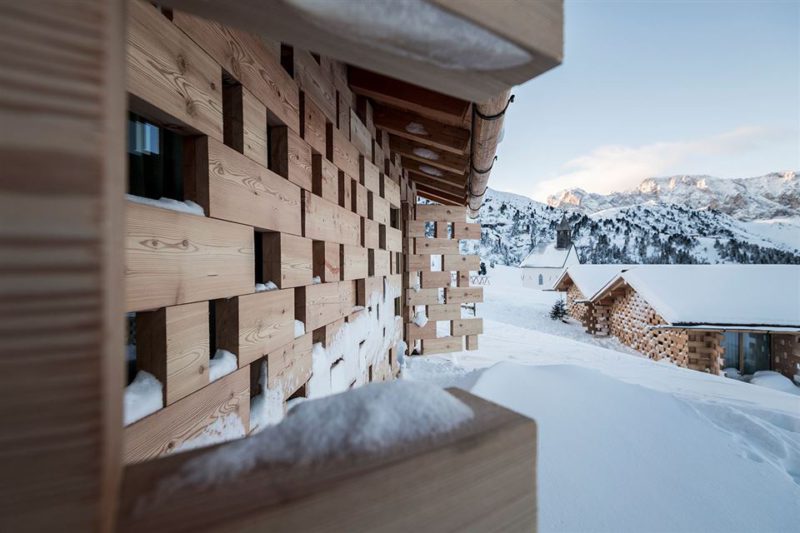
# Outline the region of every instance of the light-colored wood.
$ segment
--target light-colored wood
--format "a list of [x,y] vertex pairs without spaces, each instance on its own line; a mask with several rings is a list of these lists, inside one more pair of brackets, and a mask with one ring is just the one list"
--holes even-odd
[[307,382],[311,375],[312,367],[312,333],[310,332],[295,339],[288,344],[272,352],[267,355],[267,387],[272,390],[281,390],[284,398],[288,398]]
[[459,241],[457,240],[444,238],[415,238],[414,241],[415,253],[420,254],[430,254],[434,255],[443,254],[458,254],[459,250]]
[[431,339],[437,339],[437,325],[436,321],[430,320],[422,327],[420,327],[413,322],[408,324],[408,339],[412,342],[416,340]]
[[267,109],[250,91],[242,86],[243,154],[264,167],[268,167],[267,113]]
[[304,197],[304,236],[310,239],[354,245],[360,244],[360,217],[354,213],[307,191],[303,191]]
[[424,270],[431,270],[431,255],[411,254],[406,254],[407,265],[407,269],[412,271],[417,270],[423,271]]
[[356,148],[339,129],[328,123],[327,128],[327,145],[326,152],[327,158],[331,161],[341,170],[347,174],[355,177],[359,176],[359,153]]
[[392,207],[399,208],[401,203],[400,194],[400,185],[394,181],[389,177],[381,174],[381,196],[387,200]]
[[372,137],[369,129],[365,126],[357,115],[355,110],[350,109],[350,140],[355,147],[362,155],[362,157],[366,157],[368,161],[372,159]]
[[128,463],[136,463],[149,460],[171,453],[184,444],[201,435],[206,427],[227,416],[239,416],[244,428],[249,426],[249,390],[250,368],[241,368],[236,371],[223,377],[200,390],[126,427],[124,431],[124,460]]
[[430,355],[440,353],[447,353],[461,351],[463,348],[463,337],[441,337],[434,339],[424,339],[422,342],[422,352],[426,355]]
[[429,204],[425,205],[421,204],[416,206],[416,210],[415,219],[418,221],[441,222],[458,222],[463,221],[466,217],[466,211],[464,207],[445,206]]
[[402,156],[433,167],[463,175],[468,171],[470,163],[469,154],[458,154],[420,143],[414,141],[401,136],[394,136],[391,141],[392,146],[392,150],[402,155]]
[[452,277],[450,272],[440,272],[422,271],[420,275],[422,288],[444,288],[450,286]]
[[216,337],[217,347],[231,352],[237,355],[240,368],[250,364],[272,351],[292,341],[294,337],[294,313],[295,301],[293,289],[269,291],[215,301]]
[[219,73],[219,65],[238,80],[266,106],[270,115],[275,117],[273,125],[284,124],[299,134],[299,92],[297,86],[281,65],[279,58],[269,51],[263,40],[255,36],[222,24],[216,19],[208,19],[190,15],[188,11],[177,11],[173,12],[173,23],[180,28],[188,35],[216,61]]
[[469,351],[479,350],[478,343],[478,335],[469,335],[465,337],[465,349]]
[[480,268],[480,257],[477,255],[443,255],[443,270],[454,271],[478,271]]
[[313,275],[313,265],[312,240],[283,233],[261,233],[263,255],[261,267],[262,271],[262,278],[265,282],[270,281],[276,283],[278,287],[282,289],[311,284]]
[[342,245],[321,241],[313,241],[313,273],[315,277],[319,277],[322,282],[329,282],[341,280],[341,266],[340,249]]
[[446,320],[461,319],[461,308],[460,304],[440,304],[436,305],[427,305],[427,315],[430,320],[439,320],[443,321]]
[[402,231],[382,224],[379,229],[379,240],[380,248],[396,252],[402,252]]
[[207,385],[209,381],[209,306],[207,301],[163,308],[157,311],[137,313],[136,320],[136,350],[137,368],[151,373],[163,384],[165,405],[169,405]]
[[316,284],[297,289],[297,298],[295,304],[295,315],[306,324],[306,331],[311,331],[345,317],[351,314],[356,304],[356,294],[355,281],[341,281],[340,282]]
[[[382,450],[378,454],[347,456],[341,461],[322,461],[312,466],[261,463],[235,477],[205,488],[190,485],[161,498],[140,498],[165,480],[180,476],[190,462],[211,453],[224,454],[225,445],[207,450],[199,450],[129,467],[125,476],[119,531],[125,533],[147,531],[158,532],[180,527],[187,530],[282,531],[288,523],[296,531],[374,531],[388,528],[399,531],[427,531],[433,523],[438,531],[536,531],[536,424],[529,419],[464,392],[453,390],[454,394],[472,410],[474,417],[467,423],[438,437]],[[397,486],[414,486],[417,490],[401,491],[392,498],[385,498]],[[442,508],[456,511],[442,514]]]
[[439,289],[419,289],[421,290],[406,289],[406,301],[407,305],[434,305],[443,303],[441,298]]
[[361,243],[363,247],[375,249],[380,247],[380,225],[376,222],[365,217],[361,217]]
[[0,530],[11,532],[59,530],[68,531],[111,531],[115,520],[121,480],[121,446],[123,371],[123,255],[125,164],[125,34],[122,2],[86,2],[67,5],[56,1],[4,2],[0,6],[4,45],[0,60],[0,260],[0,314],[3,318],[3,351],[0,364],[0,416],[3,426],[0,448]]
[[445,289],[445,303],[470,303],[483,302],[483,287],[471,287],[467,288],[457,287],[450,287]]
[[[471,216],[476,216],[482,204],[484,196],[488,186],[488,182],[498,143],[503,132],[504,115],[492,120],[485,120],[476,115],[474,121],[471,152],[472,156],[472,164],[470,173],[468,195],[468,208]],[[505,110],[510,94],[510,90],[498,94],[490,99],[477,105],[477,111],[486,116],[493,116]],[[475,168],[483,171],[476,173]]]
[[465,336],[468,340],[470,336],[476,336],[483,333],[483,318],[473,318],[471,319],[465,319],[453,320],[451,323],[451,331],[450,335],[454,337],[457,336]]
[[322,155],[315,153],[312,157],[312,192],[335,204],[340,205],[339,200],[339,171],[335,166]]
[[380,224],[389,225],[390,221],[390,206],[388,201],[378,196],[378,193],[370,192],[369,195],[369,218]]
[[390,254],[387,250],[369,249],[369,276],[386,276],[390,274]]
[[132,0],[128,5],[127,38],[127,87],[129,92],[142,102],[133,102],[136,111],[147,113],[152,118],[183,129],[203,133],[221,141],[223,137],[222,100],[222,74],[218,64],[196,44],[162,15],[158,9],[148,3],[138,0]]
[[368,249],[359,246],[349,245],[341,245],[341,267],[343,280],[353,280],[368,277],[369,268]]
[[370,212],[369,191],[362,185],[355,180],[350,180],[351,186],[351,210],[362,217],[367,217]]
[[332,81],[323,75],[321,67],[310,53],[296,47],[291,50],[293,62],[295,80],[300,89],[311,96],[329,122],[336,122],[336,90]]
[[[464,154],[469,152],[470,129],[462,126],[451,126],[409,111],[387,106],[377,106],[374,110],[374,119],[378,127],[397,136],[411,140],[438,149],[457,154]],[[384,150],[388,153],[388,149],[384,146]]]
[[254,288],[254,254],[252,229],[241,225],[134,203],[128,201],[125,210],[127,222],[125,238],[125,286],[127,311],[139,311],[253,292]]
[[359,160],[360,162],[360,182],[370,191],[376,194],[380,194],[381,190],[381,176],[379,168],[362,155]]
[[407,227],[407,237],[418,238],[426,237],[426,230],[427,224],[425,221],[417,220],[409,220]]
[[270,140],[271,168],[277,173],[307,191],[312,191],[312,152],[309,144],[301,138],[299,134],[284,126],[270,127]]
[[302,231],[300,202],[301,188],[216,140],[201,138],[186,143],[187,157],[193,162],[188,173],[184,176],[185,196],[203,206],[207,215],[214,218],[250,225],[262,230],[271,230],[300,235]]
[[300,102],[302,111],[300,129],[301,127],[301,135],[315,153],[324,156],[326,153],[326,117],[310,95],[301,92],[301,98]]
[[470,240],[477,240],[481,238],[481,225],[477,223],[455,222],[453,224],[453,239]]

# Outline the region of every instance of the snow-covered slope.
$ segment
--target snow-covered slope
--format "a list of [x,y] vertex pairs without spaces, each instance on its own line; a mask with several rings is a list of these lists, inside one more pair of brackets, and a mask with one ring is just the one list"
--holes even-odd
[[791,171],[783,173],[772,173],[758,177],[739,179],[722,179],[709,176],[675,176],[644,179],[634,190],[606,194],[589,193],[581,189],[564,190],[548,198],[547,204],[553,207],[576,210],[588,214],[611,208],[627,207],[650,202],[666,204],[679,204],[694,210],[703,209],[712,209],[720,211],[740,220],[765,219],[786,216],[800,216],[800,173]]
[[679,200],[684,192],[690,199],[703,193],[690,194],[701,190],[677,184],[669,196],[673,201],[657,200],[655,195],[640,195],[642,202],[629,205],[618,205],[608,198],[620,196],[587,195],[583,197],[580,209],[554,207],[514,194],[489,189],[478,219],[484,228],[480,242],[471,241],[464,245],[465,251],[477,253],[488,263],[515,265],[538,243],[554,241],[556,225],[565,212],[573,230],[573,239],[582,263],[800,263],[800,207],[794,207],[793,193],[800,197],[797,175],[793,174],[779,178],[786,181],[782,190],[773,175],[752,179],[751,187],[755,190],[757,181],[766,203],[766,194],[782,199],[781,209],[799,214],[775,219],[751,219],[757,208],[741,208],[750,215],[739,219],[710,206],[692,207],[693,200]]

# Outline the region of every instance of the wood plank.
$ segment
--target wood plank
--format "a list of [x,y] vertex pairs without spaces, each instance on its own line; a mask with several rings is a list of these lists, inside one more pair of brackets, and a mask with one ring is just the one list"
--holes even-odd
[[372,157],[372,136],[369,130],[362,122],[354,110],[351,107],[350,112],[350,140],[359,152],[371,162]]
[[202,205],[209,217],[250,225],[262,230],[280,231],[298,235],[302,234],[301,191],[299,187],[227,146],[213,139],[198,138],[186,142],[187,159],[193,163],[185,169],[185,197]]
[[340,281],[340,282],[316,284],[297,289],[297,298],[295,304],[295,315],[306,324],[306,331],[311,331],[345,317],[351,314],[356,304],[356,289],[354,281]]
[[209,308],[208,301],[163,308],[156,311],[136,313],[136,352],[137,368],[151,373],[163,384],[165,405],[169,405],[209,384]]
[[415,238],[414,243],[415,253],[420,254],[458,254],[459,250],[459,241],[457,240],[444,238]]
[[481,237],[481,225],[478,223],[454,222],[453,225],[453,239],[470,240],[479,240]]
[[368,208],[368,217],[376,222],[385,225],[390,225],[390,206],[388,201],[380,197],[377,193],[369,192]]
[[467,174],[463,172],[456,172],[437,167],[426,161],[420,161],[403,156],[401,159],[401,164],[404,169],[412,173],[415,181],[424,182],[422,178],[424,178],[430,186],[437,186],[442,185],[449,188],[458,187],[463,189],[467,181]]
[[359,157],[360,175],[360,183],[366,187],[370,191],[376,194],[376,195],[381,193],[381,178],[380,169],[363,156]]
[[416,207],[415,219],[418,221],[449,222],[458,222],[463,221],[466,217],[466,208],[460,207],[433,205],[428,205],[418,204]]
[[366,188],[355,180],[351,180],[351,210],[362,217],[367,217],[370,211],[369,192]]
[[312,192],[335,204],[339,204],[339,172],[335,165],[326,159],[323,155],[317,154],[312,154]]
[[352,182],[354,179],[339,169],[338,173],[339,193],[339,205],[349,210],[352,210],[352,197],[353,187]]
[[357,293],[357,305],[367,308],[377,298],[380,302],[384,295],[384,278],[372,276],[356,281]]
[[326,153],[326,117],[316,103],[311,95],[301,92],[300,98],[301,116],[300,131],[302,136],[316,154],[320,154],[324,156]]
[[465,319],[453,320],[451,323],[451,336],[474,336],[483,333],[483,318],[473,318],[471,319]]
[[238,416],[245,428],[249,427],[249,390],[250,368],[241,368],[236,371],[223,377],[197,392],[188,396],[165,408],[126,427],[124,431],[124,460],[128,463],[147,461],[170,453],[181,445],[202,434],[204,428],[227,416]]
[[467,183],[465,179],[461,179],[456,183],[445,178],[439,178],[410,171],[409,176],[414,184],[423,189],[459,202],[457,205],[465,203]]
[[407,225],[407,236],[413,238],[422,238],[427,236],[426,232],[427,224],[424,220],[408,220]]
[[161,14],[159,10],[147,3],[137,0],[129,2],[127,25],[127,90],[141,102],[132,102],[135,109],[174,128],[203,133],[221,141],[223,137],[222,74],[218,64],[196,44]]
[[341,277],[341,268],[340,247],[343,245],[321,241],[313,241],[313,272],[314,276],[319,277],[322,282],[340,281]]
[[412,271],[417,270],[423,271],[427,270],[431,270],[431,262],[430,255],[414,254],[406,254],[407,262],[407,269]]
[[262,280],[275,282],[278,287],[282,289],[312,284],[313,264],[312,240],[283,233],[276,233],[270,232],[259,234],[262,241],[262,262],[260,266],[262,270]]
[[310,53],[295,47],[292,51],[294,64],[294,77],[300,89],[310,95],[328,121],[335,123],[337,104],[336,90],[332,82],[324,75],[320,66]]
[[463,337],[443,337],[435,339],[424,339],[422,342],[422,355],[430,355],[440,353],[447,353],[461,351],[463,348]]
[[462,175],[468,172],[470,168],[470,160],[468,154],[458,154],[435,147],[414,141],[402,136],[391,136],[391,142],[392,150],[411,160],[451,172]]
[[392,207],[399,208],[401,203],[400,196],[400,186],[390,178],[384,175],[381,175],[381,188],[380,192],[381,196],[387,200]]
[[215,301],[215,324],[217,348],[225,349],[237,355],[240,368],[250,364],[272,351],[294,340],[294,291],[290,289],[268,291]]
[[359,153],[355,146],[348,140],[342,132],[330,123],[328,123],[326,128],[327,132],[327,138],[326,157],[336,165],[341,170],[351,176],[359,176]]
[[451,287],[446,289],[445,290],[445,303],[459,303],[476,303],[483,302],[483,287]]
[[413,342],[417,340],[426,339],[437,339],[437,325],[436,321],[430,320],[422,328],[412,322],[408,323],[407,337]]
[[369,249],[369,276],[386,276],[390,274],[390,254],[387,250]]
[[307,382],[311,375],[312,367],[312,333],[310,332],[297,338],[288,344],[272,352],[267,355],[267,387],[272,390],[281,390],[284,398],[288,398]]
[[442,264],[443,264],[442,270],[453,271],[476,271],[480,270],[480,257],[477,255],[444,255]]
[[379,237],[380,248],[396,252],[402,252],[402,231],[385,225],[380,225]]
[[241,225],[129,202],[126,207],[127,227],[125,238],[125,282],[127,311],[139,311],[247,293],[254,291],[254,254],[252,229]]
[[380,248],[380,225],[376,222],[367,218],[363,217],[361,219],[361,245],[366,248]]
[[307,191],[303,191],[304,197],[304,219],[305,237],[315,240],[328,241],[343,244],[360,245],[360,217],[354,213],[330,202]]
[[360,278],[366,278],[369,274],[369,257],[367,248],[359,246],[341,245],[341,258],[342,280],[354,280]]
[[466,195],[457,197],[446,194],[437,189],[437,188],[414,182],[413,185],[416,191],[416,195],[446,206],[460,206],[466,204]]
[[417,291],[412,289],[406,289],[406,305],[435,305],[444,303],[441,298],[439,289],[421,289]]
[[310,146],[295,132],[284,126],[270,127],[270,169],[307,191],[312,191],[312,154]]
[[460,304],[450,304],[427,305],[427,315],[430,320],[456,320],[461,318],[461,308]]
[[[428,118],[418,114],[401,109],[382,105],[374,107],[374,118],[376,126],[396,136],[411,140],[430,147],[462,155],[469,152],[470,131],[468,128],[460,126],[451,126]],[[389,153],[385,146],[384,150]]]
[[[272,125],[284,124],[299,134],[299,92],[296,84],[282,67],[280,62],[259,37],[220,23],[191,15],[186,12],[175,10],[173,14],[173,23],[180,28],[230,74],[238,80],[264,104],[274,119],[270,119]],[[168,25],[168,20],[159,13]]]
[[264,167],[268,167],[267,113],[267,109],[250,91],[242,86],[242,92],[243,154]]
[[451,272],[439,272],[423,271],[420,276],[421,278],[421,288],[439,288],[450,287],[451,283]]
[[465,349],[469,351],[479,350],[478,343],[478,335],[469,335],[465,337]]

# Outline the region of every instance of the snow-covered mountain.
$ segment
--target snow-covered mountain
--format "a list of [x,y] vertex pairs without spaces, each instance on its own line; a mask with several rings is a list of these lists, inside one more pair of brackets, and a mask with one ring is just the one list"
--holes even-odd
[[576,210],[588,214],[606,209],[632,206],[652,202],[667,204],[680,204],[694,210],[703,209],[715,209],[740,220],[752,220],[791,216],[800,216],[800,172],[791,171],[783,173],[773,173],[758,177],[738,179],[722,179],[709,176],[680,176],[649,178],[644,180],[633,190],[608,194],[589,193],[581,189],[564,190],[548,198],[547,204],[553,207]]
[[555,240],[555,227],[565,213],[573,229],[573,240],[583,263],[800,263],[800,188],[796,172],[739,180],[722,180],[707,177],[659,178],[645,180],[636,192],[602,195],[577,191],[562,194],[547,205],[520,195],[489,189],[478,219],[484,228],[481,241],[465,241],[464,250],[480,254],[484,261],[515,266],[536,244]]

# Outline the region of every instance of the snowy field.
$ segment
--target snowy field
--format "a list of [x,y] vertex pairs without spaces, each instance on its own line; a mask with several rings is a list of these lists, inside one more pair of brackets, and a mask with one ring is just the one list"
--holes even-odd
[[439,356],[407,358],[402,377],[445,386],[457,386],[535,419],[539,430],[538,477],[540,531],[665,532],[749,532],[800,531],[800,396],[648,360],[612,339],[596,339],[584,333],[577,323],[552,322],[546,315],[558,295],[522,288],[517,268],[499,266],[489,270],[491,285],[485,288],[485,303],[478,306],[478,316],[484,317],[484,334],[479,337],[480,350]]

